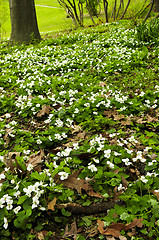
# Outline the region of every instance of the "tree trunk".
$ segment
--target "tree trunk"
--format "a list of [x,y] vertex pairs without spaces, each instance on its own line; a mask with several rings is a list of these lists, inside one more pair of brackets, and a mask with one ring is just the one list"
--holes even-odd
[[155,0],[155,12],[159,12],[159,0]]
[[11,34],[10,39],[12,42],[23,43],[23,42],[28,43],[31,41],[36,39],[39,40],[41,39],[40,34],[38,28],[37,20],[36,16],[35,5],[34,0],[9,0],[10,11],[11,23]]

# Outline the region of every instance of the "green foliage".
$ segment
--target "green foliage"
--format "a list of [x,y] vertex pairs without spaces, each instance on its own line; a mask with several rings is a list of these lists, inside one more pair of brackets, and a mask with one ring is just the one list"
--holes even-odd
[[142,23],[138,25],[137,30],[137,39],[141,41],[147,42],[151,42],[154,43],[158,42],[159,36],[159,19],[157,18],[156,18],[152,20],[147,23]]
[[[147,42],[136,40],[136,29],[130,29],[124,22],[105,25],[73,32],[69,34],[62,34],[58,37],[44,41],[36,45],[16,47],[9,46],[5,43],[1,44],[0,49],[1,57],[0,104],[0,234],[2,239],[9,239],[12,235],[16,240],[25,239],[35,239],[38,234],[45,234],[54,238],[54,231],[60,239],[65,232],[73,238],[72,218],[74,214],[64,206],[75,204],[88,209],[98,203],[120,203],[107,210],[107,214],[85,215],[74,218],[78,228],[83,229],[77,235],[77,239],[102,239],[106,237],[98,232],[97,220],[103,220],[106,228],[113,223],[128,225],[135,219],[142,219],[143,228],[135,227],[136,231],[135,239],[155,239],[159,237],[158,226],[159,211],[158,196],[159,183],[158,178],[159,170],[158,166],[159,158],[158,116],[159,90],[158,82],[159,46],[151,41]],[[127,230],[122,230],[121,234],[129,239]]]

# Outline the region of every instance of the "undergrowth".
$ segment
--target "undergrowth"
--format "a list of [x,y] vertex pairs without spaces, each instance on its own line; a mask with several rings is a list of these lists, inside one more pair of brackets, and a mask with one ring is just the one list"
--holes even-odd
[[159,47],[157,39],[147,37],[139,28],[129,29],[126,24],[114,23],[77,31],[54,38],[47,39],[36,45],[24,46],[10,46],[6,41],[0,45],[1,58],[0,63],[1,72],[0,85],[0,216],[0,231],[1,239],[76,239],[80,240],[91,239],[129,239],[133,240],[142,239],[159,239],[159,180],[158,176],[159,156],[159,139],[158,135],[159,125],[159,115],[158,111],[159,97]]

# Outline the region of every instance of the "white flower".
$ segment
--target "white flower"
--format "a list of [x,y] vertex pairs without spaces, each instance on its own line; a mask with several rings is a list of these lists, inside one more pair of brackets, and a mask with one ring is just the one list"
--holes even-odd
[[2,173],[0,175],[0,180],[5,179],[5,175],[6,174]]
[[119,153],[114,151],[114,155],[116,156],[120,156],[122,154]]
[[46,208],[41,206],[40,205],[39,210],[44,211],[46,210]]
[[129,138],[128,138],[130,142],[137,143],[138,143],[138,142],[133,135]]
[[37,144],[41,144],[42,142],[39,138],[37,141]]
[[24,188],[23,190],[29,198],[30,197],[31,197],[32,190],[33,192],[34,190],[34,186],[30,185],[29,184],[28,188]]
[[142,91],[139,96],[144,96],[146,94]]
[[99,163],[99,159],[93,158],[93,160],[95,163]]
[[122,161],[126,164],[124,165],[128,166],[132,164],[127,157],[126,159],[122,159]]
[[122,184],[121,183],[118,187],[118,191],[125,190],[125,186],[124,188]]
[[62,133],[62,137],[64,138],[68,138],[67,137],[66,133]]
[[60,119],[56,119],[55,125],[58,127],[63,127],[63,123]]
[[63,171],[61,172],[59,172],[58,175],[60,175],[60,179],[63,180],[67,179],[69,174]]
[[3,183],[0,183],[0,192],[2,189]]
[[5,202],[4,198],[0,198],[0,208],[3,208],[5,206],[3,205]]
[[90,103],[85,103],[84,106],[86,107],[90,107]]
[[99,115],[97,114],[99,113],[94,111],[93,114],[95,115]]
[[4,162],[4,157],[2,156],[0,156],[0,161],[3,162]]
[[95,166],[94,164],[89,163],[88,166],[89,164],[88,169],[89,169],[93,172],[97,171],[98,170]]
[[32,170],[34,166],[33,165],[29,163],[27,167],[27,171],[31,171]]
[[15,191],[13,195],[17,198],[20,196],[20,191],[16,191],[16,193]]
[[22,206],[17,206],[14,210],[15,215],[16,214],[20,211],[21,207]]
[[5,116],[6,118],[10,118],[12,116],[8,113],[6,113]]
[[62,140],[62,139],[61,135],[57,133],[56,135],[55,133],[55,139]]
[[147,183],[149,181],[144,177],[146,176],[141,176],[140,179],[142,182]]
[[74,113],[79,113],[79,109],[77,108],[76,107]]
[[73,143],[73,146],[75,150],[79,149],[78,142],[77,143]]
[[110,156],[111,150],[109,149],[107,150],[105,150],[104,153],[104,157],[109,158],[110,158]]
[[49,138],[49,141],[53,141],[52,140],[51,136],[47,137]]
[[14,184],[15,182],[14,178],[13,180],[12,178],[11,183]]
[[112,169],[114,169],[114,164],[112,162],[108,161],[107,160],[107,165]]
[[8,227],[8,223],[7,218],[4,217],[4,224],[3,226],[6,230]]
[[[36,207],[39,205],[39,199],[38,195],[35,195],[33,198],[33,202],[32,209]],[[33,206],[34,204],[34,207]]]

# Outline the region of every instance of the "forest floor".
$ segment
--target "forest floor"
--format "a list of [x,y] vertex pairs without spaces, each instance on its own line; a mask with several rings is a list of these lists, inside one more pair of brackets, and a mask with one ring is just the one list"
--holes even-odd
[[18,240],[27,239],[59,239],[92,240],[101,239],[112,240],[116,239],[125,240],[146,240],[159,239],[159,134],[159,37],[159,23],[157,19],[155,23],[147,24],[143,27],[133,27],[131,22],[123,21],[119,23],[104,24],[96,27],[77,30],[69,33],[60,33],[54,37],[47,38],[39,43],[27,46],[12,46],[5,42],[0,44],[0,169],[0,240],[14,239]]

